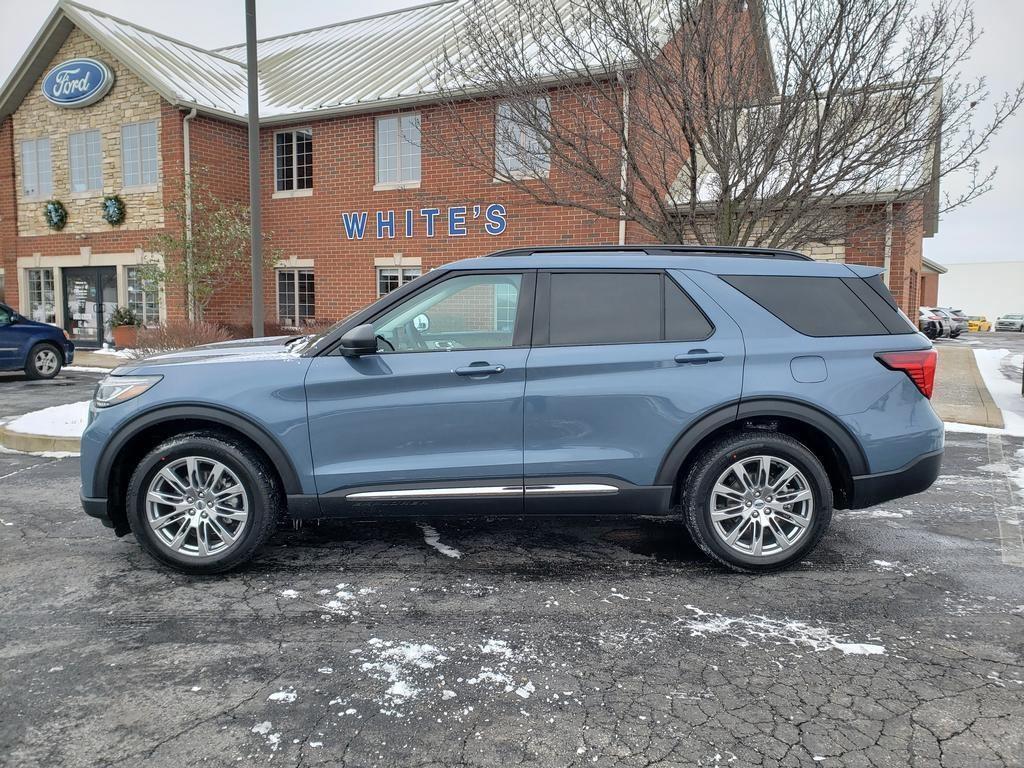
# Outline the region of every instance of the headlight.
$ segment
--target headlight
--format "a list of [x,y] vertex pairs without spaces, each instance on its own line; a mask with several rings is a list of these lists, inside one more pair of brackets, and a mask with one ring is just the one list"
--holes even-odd
[[97,407],[103,408],[118,404],[134,398],[144,393],[161,380],[163,376],[107,376],[97,386],[94,397],[94,401]]

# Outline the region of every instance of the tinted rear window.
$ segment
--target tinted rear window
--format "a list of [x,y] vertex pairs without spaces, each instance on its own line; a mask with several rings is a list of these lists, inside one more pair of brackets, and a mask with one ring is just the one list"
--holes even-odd
[[894,333],[910,333],[914,330],[902,317],[884,286],[880,284],[881,290],[860,278],[741,275],[723,276],[724,280],[798,332],[812,337],[883,335]]
[[670,340],[698,340],[708,338],[713,330],[711,324],[690,298],[670,279],[659,273],[554,273],[550,275],[549,344],[559,346],[620,343],[643,343]]

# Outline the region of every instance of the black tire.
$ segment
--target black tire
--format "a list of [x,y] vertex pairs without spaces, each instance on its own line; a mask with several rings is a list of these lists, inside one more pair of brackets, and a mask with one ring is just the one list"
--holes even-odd
[[[280,492],[272,468],[263,455],[246,443],[230,435],[209,431],[196,431],[175,436],[163,442],[143,458],[133,472],[126,494],[126,508],[131,528],[142,547],[158,561],[178,571],[196,575],[221,573],[235,568],[251,559],[274,531],[282,508]],[[150,484],[158,473],[173,462],[186,457],[196,457],[218,461],[234,473],[246,494],[249,512],[239,537],[222,552],[204,556],[191,556],[174,550],[158,536],[148,521],[146,498]]]
[[33,346],[28,355],[24,369],[27,378],[34,380],[43,379],[51,379],[57,376],[62,368],[63,362],[63,356],[60,350],[54,345],[47,342],[42,342]]
[[[831,483],[822,464],[808,448],[794,438],[775,432],[750,430],[725,437],[706,447],[692,464],[683,479],[682,512],[689,532],[701,549],[712,558],[734,570],[744,572],[763,572],[781,569],[805,557],[817,544],[831,522],[833,498]],[[806,530],[786,549],[770,554],[757,556],[740,552],[729,546],[715,529],[711,518],[712,490],[720,477],[739,460],[757,456],[768,456],[786,461],[801,472],[812,495],[813,506]]]

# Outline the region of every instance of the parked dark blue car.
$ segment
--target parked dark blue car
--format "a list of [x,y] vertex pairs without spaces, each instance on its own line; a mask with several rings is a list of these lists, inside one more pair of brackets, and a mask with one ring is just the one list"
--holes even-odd
[[122,535],[132,531],[150,554],[177,569],[198,574],[227,570],[249,559],[285,516],[291,519],[447,515],[676,515],[708,555],[738,570],[764,571],[802,560],[826,531],[834,508],[861,508],[926,489],[940,472],[944,427],[929,403],[937,357],[929,342],[898,309],[877,268],[813,261],[792,251],[633,246],[611,248],[522,249],[449,264],[424,275],[318,336],[260,339],[206,346],[128,363],[98,385],[81,449],[83,507]]
[[56,376],[63,366],[72,364],[75,347],[64,331],[56,326],[31,320],[19,314],[6,305],[0,303],[0,371],[21,370],[31,379],[50,379]]

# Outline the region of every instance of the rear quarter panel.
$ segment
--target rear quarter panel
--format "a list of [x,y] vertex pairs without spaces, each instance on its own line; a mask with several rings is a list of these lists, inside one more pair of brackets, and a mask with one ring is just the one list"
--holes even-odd
[[[686,273],[740,323],[747,351],[741,399],[776,398],[801,402],[829,414],[841,423],[862,447],[870,473],[893,471],[904,466],[921,455],[943,448],[943,425],[928,402],[904,373],[886,369],[873,356],[879,352],[930,348],[930,343],[919,333],[872,336],[812,337],[796,332],[771,313],[722,280],[717,274],[691,270]],[[838,277],[854,276],[844,265],[793,262],[737,267],[728,274],[833,274]],[[823,369],[824,377],[813,375]]]

